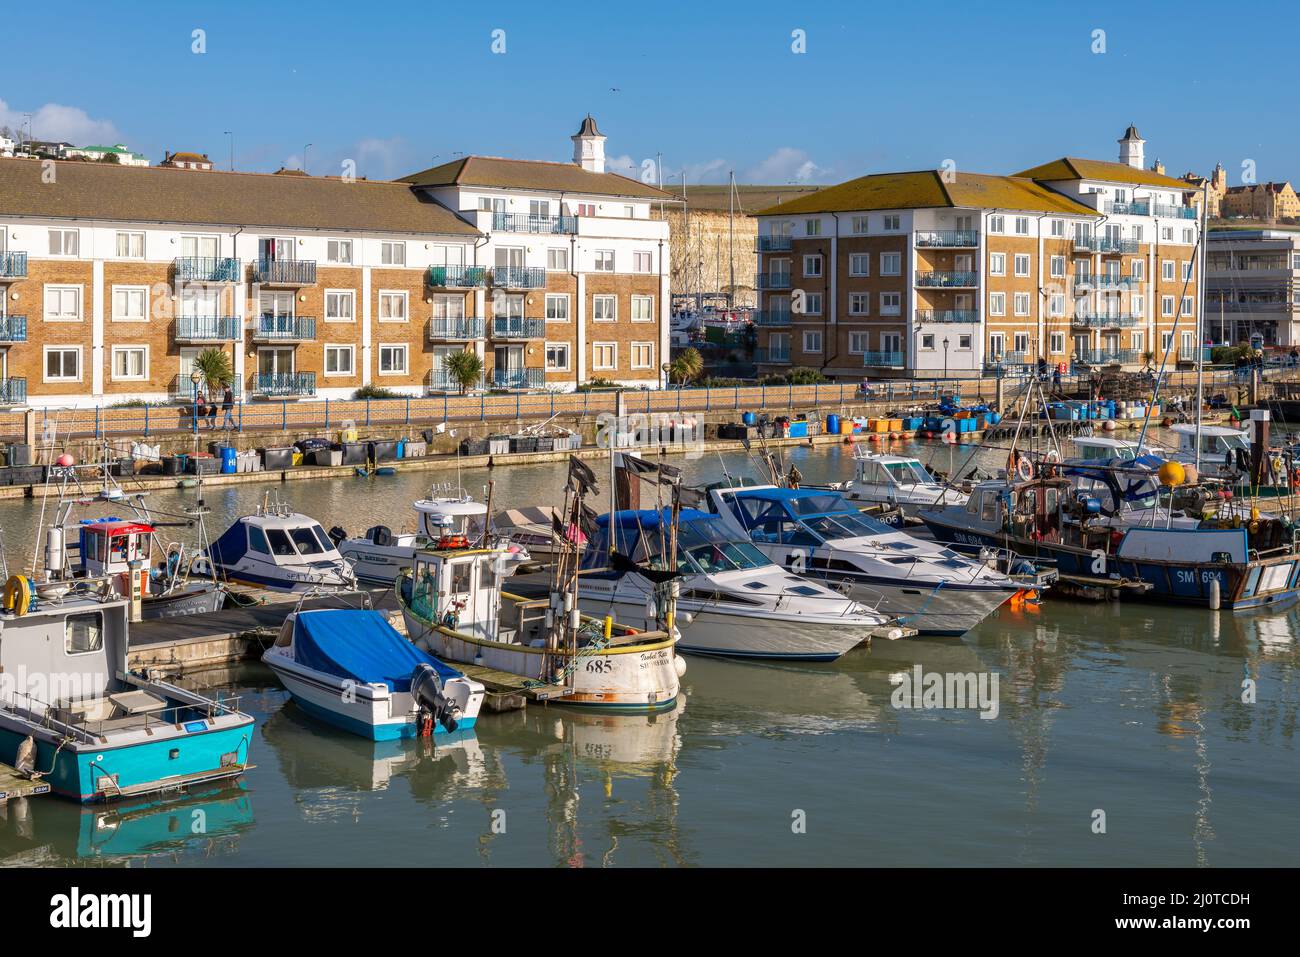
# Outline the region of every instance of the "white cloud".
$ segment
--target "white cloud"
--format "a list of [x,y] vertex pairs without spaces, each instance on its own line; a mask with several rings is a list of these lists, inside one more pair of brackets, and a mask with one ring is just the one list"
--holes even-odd
[[388,139],[372,138],[363,139],[356,144],[355,149],[358,171],[362,175],[372,179],[388,179],[413,171],[408,156],[410,151],[404,139],[400,137],[393,137]]
[[25,130],[27,122],[24,112],[32,112],[30,129],[32,137],[37,140],[64,141],[80,146],[91,145],[112,145],[122,141],[122,136],[111,121],[91,118],[83,109],[49,102],[33,111],[16,110],[0,99],[0,126],[7,126],[16,132],[21,128]]
[[805,151],[791,147],[781,147],[747,172],[745,181],[752,184],[779,185],[790,183],[809,183],[828,171],[814,163]]
[[606,171],[636,179],[640,173],[640,164],[627,154],[606,157]]

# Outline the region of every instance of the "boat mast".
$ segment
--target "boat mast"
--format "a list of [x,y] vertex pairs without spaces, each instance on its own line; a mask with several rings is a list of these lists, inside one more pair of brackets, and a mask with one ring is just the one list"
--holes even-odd
[[1201,436],[1203,417],[1204,387],[1203,379],[1204,365],[1204,294],[1205,284],[1206,236],[1208,205],[1207,187],[1203,184],[1200,222],[1199,255],[1197,264],[1198,276],[1197,311],[1197,380],[1195,451],[1194,465],[1199,475],[1201,465]]
[[734,310],[735,306],[735,268],[734,245],[734,218],[736,191],[734,169],[730,172],[729,195],[729,284],[728,303]]

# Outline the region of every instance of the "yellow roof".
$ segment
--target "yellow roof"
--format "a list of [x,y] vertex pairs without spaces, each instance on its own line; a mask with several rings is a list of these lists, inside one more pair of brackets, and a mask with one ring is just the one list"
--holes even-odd
[[954,207],[992,208],[1088,215],[1096,215],[1094,211],[1027,178],[957,172],[948,183],[939,170],[918,171],[867,175],[760,211],[757,215],[774,215],[865,210]]
[[1189,183],[1149,170],[1135,168],[1123,163],[1064,157],[1054,161],[1022,171],[1015,175],[1041,181],[1092,180],[1164,187],[1187,190]]

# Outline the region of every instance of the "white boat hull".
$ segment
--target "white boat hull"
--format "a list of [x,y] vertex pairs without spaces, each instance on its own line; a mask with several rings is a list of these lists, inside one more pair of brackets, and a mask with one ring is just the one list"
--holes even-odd
[[973,588],[947,585],[937,588],[934,584],[856,583],[851,584],[849,596],[885,614],[899,619],[900,624],[917,629],[920,634],[957,636],[963,634],[975,627],[1017,592],[1014,588],[992,587]]
[[411,567],[416,549],[415,544],[405,545],[378,546],[366,540],[350,539],[339,544],[339,551],[350,564],[358,579],[365,582],[392,585],[402,569]]

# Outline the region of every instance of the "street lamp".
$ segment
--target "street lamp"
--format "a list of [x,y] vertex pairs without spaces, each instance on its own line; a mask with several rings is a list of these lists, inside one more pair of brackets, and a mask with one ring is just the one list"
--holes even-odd
[[946,335],[942,341],[944,352],[944,380],[948,379],[948,353],[950,342],[949,338]]

